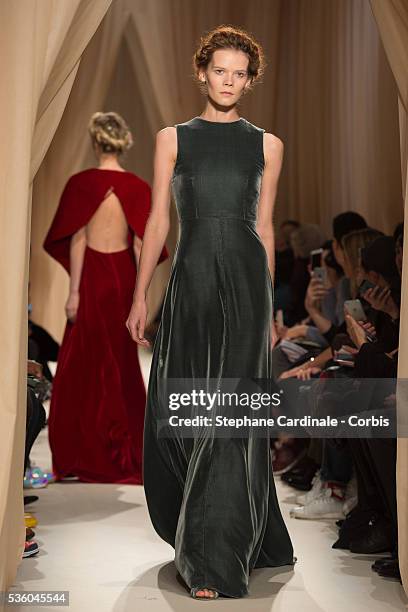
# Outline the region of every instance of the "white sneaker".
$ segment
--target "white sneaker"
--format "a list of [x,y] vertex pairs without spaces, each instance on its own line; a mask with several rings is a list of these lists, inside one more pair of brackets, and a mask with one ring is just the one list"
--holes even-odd
[[318,496],[319,496],[324,486],[327,486],[326,483],[323,483],[320,477],[320,470],[315,475],[312,480],[312,488],[308,492],[298,495],[296,499],[296,503],[300,505],[306,505]]
[[308,505],[294,507],[290,512],[290,517],[301,519],[338,519],[344,517],[343,508],[344,500],[335,496],[331,487],[327,486],[322,489],[319,495],[307,504]]

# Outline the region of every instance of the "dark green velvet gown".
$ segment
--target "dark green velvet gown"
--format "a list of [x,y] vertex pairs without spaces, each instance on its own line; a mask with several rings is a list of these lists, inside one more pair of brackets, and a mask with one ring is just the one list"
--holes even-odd
[[150,517],[157,533],[174,548],[177,569],[188,586],[212,588],[227,596],[240,597],[248,593],[249,574],[253,568],[293,565],[292,544],[278,505],[272,471],[269,439],[264,437],[220,438],[207,431],[201,436],[165,438],[158,436],[158,423],[169,414],[168,406],[161,405],[160,386],[165,378],[208,379],[243,377],[265,379],[272,377],[270,325],[273,312],[273,288],[269,271],[266,251],[256,230],[257,209],[264,166],[263,130],[243,118],[229,123],[212,122],[196,117],[177,126],[178,153],[172,181],[172,187],[180,223],[180,232],[164,302],[161,320],[155,342],[147,395],[144,441],[144,484]]

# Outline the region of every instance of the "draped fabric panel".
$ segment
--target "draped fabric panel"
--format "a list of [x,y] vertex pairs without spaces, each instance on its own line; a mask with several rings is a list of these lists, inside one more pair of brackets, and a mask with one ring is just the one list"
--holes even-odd
[[[33,138],[31,170],[31,180],[33,179],[47,150],[61,118],[61,114],[75,78],[78,69],[81,56],[84,50],[106,12],[109,2],[105,0],[98,2],[94,0],[77,0],[67,5],[54,0],[53,5],[53,14],[57,23],[57,32],[53,27],[51,33],[51,51],[47,53],[45,71],[46,80],[38,103],[36,124]],[[68,19],[63,17],[66,10]],[[58,40],[62,41],[58,49]],[[57,47],[58,53],[54,54]],[[59,30],[64,37],[62,39]]]
[[[370,0],[372,8],[386,53],[398,88],[399,100],[400,142],[401,150],[402,192],[405,203],[405,221],[408,217],[408,189],[407,185],[408,165],[408,3],[404,0],[388,0],[386,4],[381,0]],[[407,426],[408,418],[408,397],[404,386],[398,384],[397,393],[397,402],[399,433],[406,437],[399,437],[397,447],[397,494],[398,516],[398,542],[400,569],[405,591],[408,596],[408,430]],[[408,379],[408,251],[406,247],[408,238],[408,228],[405,222],[404,231],[404,247],[402,278],[402,290],[399,357],[398,364],[398,379]]]
[[389,232],[402,219],[403,211],[400,189],[397,94],[394,80],[387,61],[369,3],[365,0],[286,0],[281,15],[280,71],[277,94],[279,102],[275,129],[284,142],[286,151],[277,207],[277,218],[293,217],[302,221],[320,224],[329,235],[334,214],[351,209],[360,212],[372,226]]
[[[0,451],[0,592],[12,584],[22,555],[25,537],[22,487],[26,410],[27,344],[27,297],[31,212],[31,179],[53,137],[68,96],[82,51],[95,31],[111,0],[32,0],[28,2],[0,2],[0,22],[8,26],[3,29],[0,41],[3,85],[0,89],[0,108],[2,119],[2,137],[0,143],[0,184],[2,193],[0,213],[0,239],[4,255],[0,260],[0,290],[2,295],[0,325],[2,371],[0,405],[0,430],[2,434]],[[76,23],[73,32],[70,27]]]

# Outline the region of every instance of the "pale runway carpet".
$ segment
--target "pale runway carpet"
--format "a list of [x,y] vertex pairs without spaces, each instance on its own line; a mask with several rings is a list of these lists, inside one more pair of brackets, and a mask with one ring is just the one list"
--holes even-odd
[[[89,484],[70,482],[51,484],[45,489],[24,492],[39,494],[39,500],[26,508],[37,517],[36,540],[41,546],[40,554],[22,561],[13,590],[65,590],[70,592],[70,608],[45,606],[21,607],[21,610],[68,610],[72,612],[157,612],[201,610],[203,605],[212,611],[257,612],[388,612],[406,609],[406,600],[399,582],[378,577],[370,568],[374,557],[330,549],[336,534],[334,521],[303,521],[289,518],[289,511],[295,500],[295,491],[284,485],[277,478],[276,482],[281,505],[294,545],[298,561],[293,571],[267,569],[255,570],[251,576],[249,596],[240,600],[222,599],[211,602],[194,601],[177,581],[172,549],[156,535],[150,523],[142,487]],[[51,466],[46,430],[42,430],[30,456],[34,463],[45,469]],[[141,360],[146,381],[150,362],[150,354],[142,349]]]

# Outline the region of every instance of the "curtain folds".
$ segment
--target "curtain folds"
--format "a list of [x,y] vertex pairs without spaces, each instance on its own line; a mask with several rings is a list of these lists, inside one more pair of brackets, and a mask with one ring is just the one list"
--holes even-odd
[[2,372],[0,404],[0,428],[2,435],[0,452],[0,591],[4,591],[14,580],[23,550],[25,537],[22,488],[26,408],[27,348],[27,296],[31,211],[31,181],[53,137],[72,85],[80,55],[92,36],[110,4],[111,0],[32,0],[28,2],[0,2],[0,21],[7,24],[0,39],[3,86],[0,93],[0,108],[3,121],[0,145],[0,184],[2,192],[0,234],[3,256],[0,260],[0,287],[2,298],[0,325]]
[[[53,218],[63,188],[70,175],[95,164],[87,131],[87,124],[93,112],[102,108],[114,71],[125,25],[129,17],[127,11],[118,11],[115,2],[109,10],[83,54],[76,78],[66,106],[51,144],[35,178],[33,188],[33,213],[30,270],[30,296],[34,307],[33,320],[43,324],[55,337],[61,340],[65,323],[64,306],[68,293],[69,279],[63,268],[48,256],[42,248],[43,241]],[[45,289],[47,298],[43,299]]]

